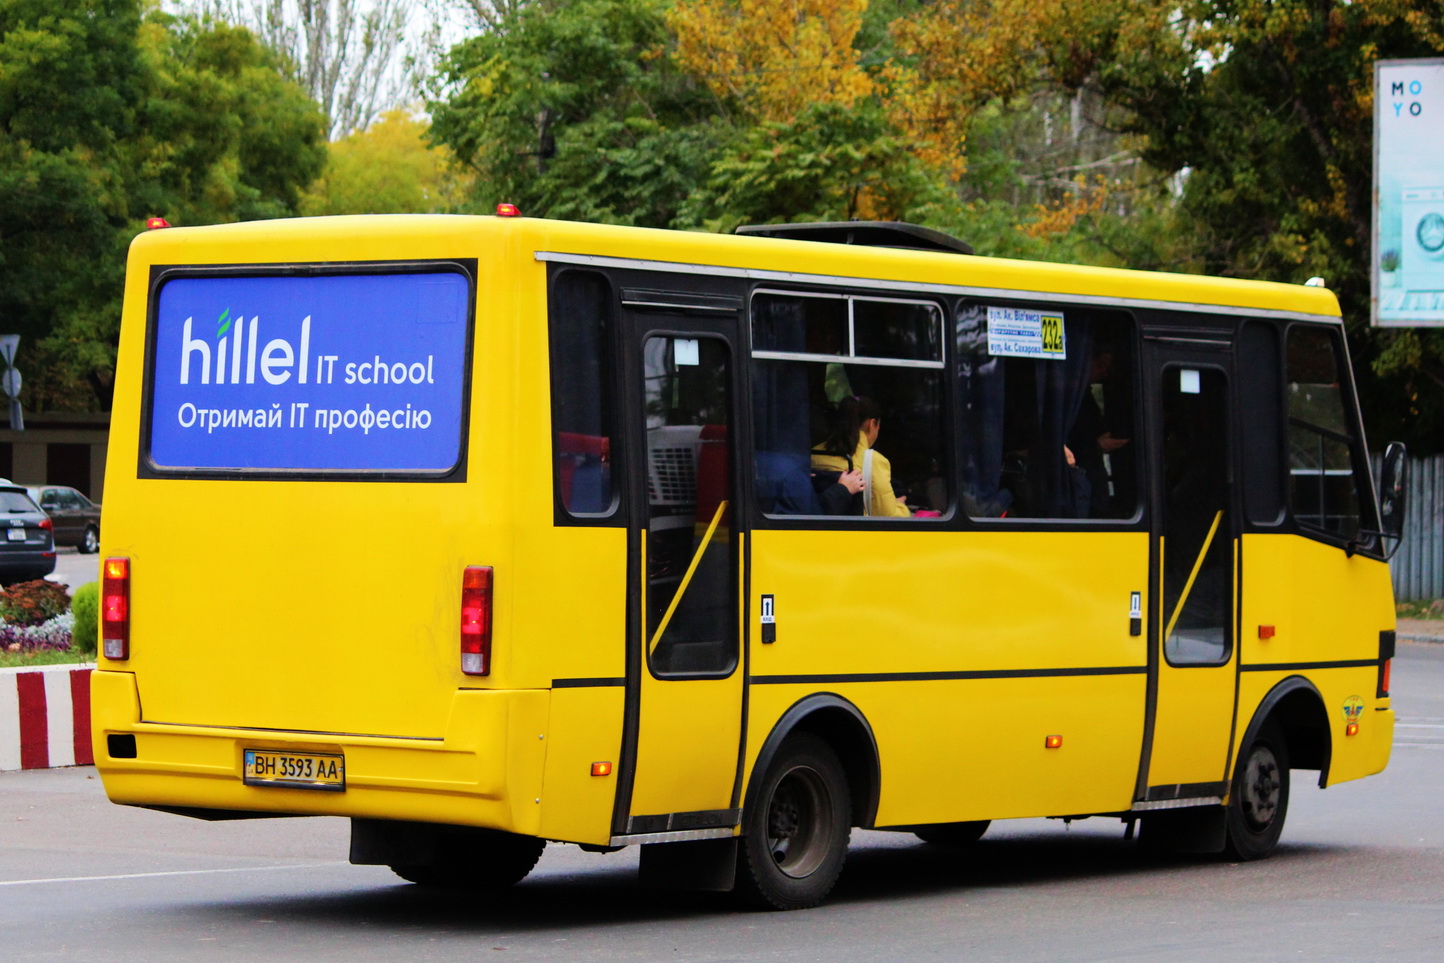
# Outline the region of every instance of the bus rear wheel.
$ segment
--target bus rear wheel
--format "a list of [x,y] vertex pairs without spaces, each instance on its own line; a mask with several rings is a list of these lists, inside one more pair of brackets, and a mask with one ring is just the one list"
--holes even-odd
[[390,864],[391,870],[403,879],[420,885],[461,890],[482,890],[501,889],[514,885],[527,876],[537,863],[545,845],[544,839],[496,831],[473,830],[463,834],[458,833],[446,839],[444,846],[438,845],[434,862]]
[[1267,857],[1275,849],[1285,821],[1290,787],[1287,749],[1282,730],[1271,722],[1264,725],[1240,755],[1235,770],[1226,812],[1226,831],[1225,854],[1231,859],[1252,860]]
[[846,776],[836,753],[826,742],[808,733],[789,737],[764,775],[756,805],[742,839],[742,863],[738,872],[738,894],[755,906],[785,910],[802,909],[817,905],[829,894],[841,872],[850,835],[851,807]]
[[967,846],[977,842],[985,833],[990,825],[990,820],[980,820],[951,823],[938,824],[915,830],[915,835],[924,842],[935,845],[959,847]]

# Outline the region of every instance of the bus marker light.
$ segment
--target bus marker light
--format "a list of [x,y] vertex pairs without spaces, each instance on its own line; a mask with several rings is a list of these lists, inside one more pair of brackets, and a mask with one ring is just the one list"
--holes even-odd
[[1345,734],[1351,737],[1357,735],[1359,728],[1359,723],[1347,723]]
[[594,762],[591,766],[591,775],[595,777],[608,776],[612,773],[612,762]]
[[492,568],[488,566],[469,566],[464,570],[461,600],[460,643],[462,673],[470,675],[489,675],[491,650],[491,632]]
[[1384,660],[1382,667],[1382,672],[1379,687],[1379,697],[1383,698],[1389,696],[1390,688],[1392,660]]
[[520,217],[521,213],[519,209],[515,204],[507,203],[499,203],[496,208],[496,215],[500,217]]
[[1258,638],[1265,640],[1270,639],[1274,637],[1276,633],[1276,629],[1274,625],[1260,625],[1258,628]]
[[102,570],[103,578],[101,608],[101,622],[102,650],[105,657],[112,660],[128,659],[129,626],[129,593],[128,589],[129,573],[129,560],[125,557],[112,557],[105,560]]
[[1045,737],[1045,748],[1052,749],[1061,748],[1063,740],[1062,735],[1049,735]]
[[148,230],[168,228],[171,226],[163,217],[151,217],[146,220],[146,226]]

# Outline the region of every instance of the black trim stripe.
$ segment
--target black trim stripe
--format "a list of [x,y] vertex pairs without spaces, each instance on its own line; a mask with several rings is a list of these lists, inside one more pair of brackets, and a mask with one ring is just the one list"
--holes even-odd
[[553,689],[593,687],[624,687],[626,680],[617,676],[616,678],[584,678],[554,679],[551,684]]
[[748,683],[760,685],[787,684],[824,684],[886,682],[915,682],[1087,676],[1146,675],[1147,666],[1130,666],[1024,669],[917,672],[816,674],[751,676]]
[[1373,668],[1379,665],[1379,659],[1362,659],[1360,660],[1347,660],[1256,664],[1247,664],[1239,666],[1241,672],[1294,671],[1318,669],[1353,668]]

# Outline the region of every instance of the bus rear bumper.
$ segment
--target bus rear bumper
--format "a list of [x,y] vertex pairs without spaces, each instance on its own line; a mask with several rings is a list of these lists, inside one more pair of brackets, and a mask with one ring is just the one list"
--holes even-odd
[[[446,732],[441,738],[404,738],[333,733],[300,733],[144,722],[134,674],[99,670],[92,674],[92,737],[96,765],[110,800],[120,804],[235,816],[324,815],[432,822],[493,828],[536,835],[540,826],[539,806],[544,768],[549,690],[460,690],[454,693]],[[342,791],[248,785],[243,782],[243,756],[247,748],[344,756],[345,784]]]

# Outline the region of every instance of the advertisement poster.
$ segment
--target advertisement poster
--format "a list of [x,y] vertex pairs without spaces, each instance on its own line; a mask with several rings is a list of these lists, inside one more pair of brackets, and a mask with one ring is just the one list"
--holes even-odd
[[149,457],[154,469],[254,472],[450,473],[461,456],[471,282],[459,272],[418,273],[262,276],[180,277],[163,283],[156,311],[150,391]]
[[1444,59],[1418,60],[1381,61],[1376,64],[1375,113],[1375,182],[1373,276],[1373,323],[1382,326],[1444,326]]

